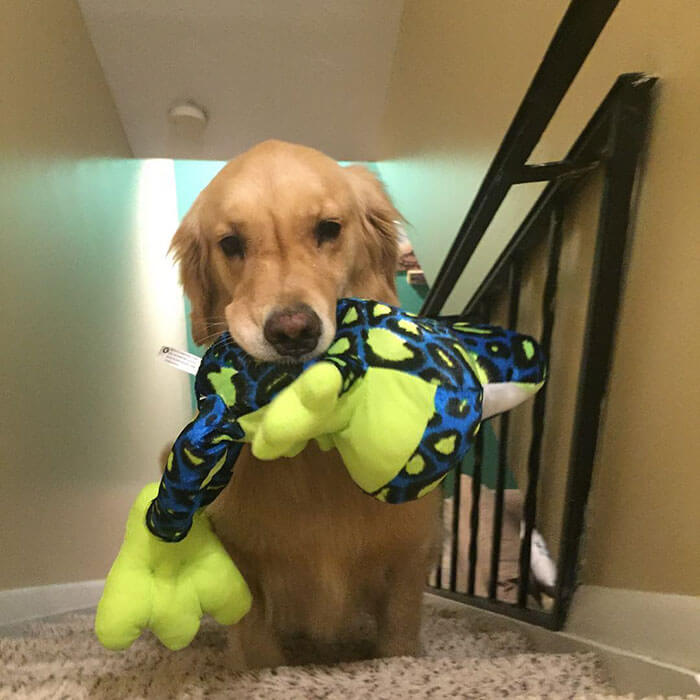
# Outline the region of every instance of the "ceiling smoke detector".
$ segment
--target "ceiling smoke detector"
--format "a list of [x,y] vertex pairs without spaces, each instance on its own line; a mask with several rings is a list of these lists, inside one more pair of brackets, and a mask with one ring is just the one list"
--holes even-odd
[[168,118],[171,123],[177,127],[189,131],[199,131],[203,130],[207,123],[208,119],[207,111],[193,101],[188,100],[180,102],[174,104],[168,112]]

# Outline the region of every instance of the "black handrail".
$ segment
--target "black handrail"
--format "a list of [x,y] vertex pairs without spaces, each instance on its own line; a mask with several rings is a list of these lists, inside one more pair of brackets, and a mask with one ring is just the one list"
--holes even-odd
[[523,181],[529,174],[525,164],[616,6],[619,0],[572,0],[557,30],[510,126],[494,158],[422,307],[421,314],[434,316],[439,313],[512,185]]
[[[549,182],[463,309],[462,316],[488,322],[490,306],[505,294],[508,301],[509,326],[517,327],[522,264],[547,236],[547,277],[542,297],[542,346],[547,352],[555,323],[557,271],[567,205],[589,173],[602,172],[603,188],[591,278],[574,417],[555,587],[546,591],[554,597],[553,609],[547,611],[528,606],[533,589],[530,574],[531,543],[537,514],[537,499],[544,428],[546,423],[546,393],[542,390],[533,403],[532,428],[525,492],[517,601],[513,603],[498,598],[499,563],[503,522],[505,476],[508,465],[509,416],[502,416],[487,595],[476,593],[482,445],[476,446],[468,551],[460,547],[460,478],[456,478],[448,575],[438,565],[435,593],[553,629],[561,629],[576,585],[578,560],[604,399],[607,390],[623,277],[626,246],[631,226],[632,200],[651,109],[652,89],[656,79],[639,73],[624,74],[619,77],[565,157],[554,163],[530,164],[525,163],[614,8],[618,0],[573,0],[569,7],[470,208],[423,307],[424,315],[439,314],[511,186],[522,182]],[[466,589],[458,590],[457,572],[461,554],[469,554]]]
[[606,173],[601,202],[585,329],[565,499],[566,505],[561,540],[560,571],[555,598],[554,627],[562,627],[576,584],[578,557],[598,440],[601,416],[612,364],[614,342],[623,285],[627,246],[630,235],[635,192],[642,155],[651,116],[652,90],[657,78],[637,74],[625,76],[626,80],[619,81],[619,97],[614,107],[606,149]]

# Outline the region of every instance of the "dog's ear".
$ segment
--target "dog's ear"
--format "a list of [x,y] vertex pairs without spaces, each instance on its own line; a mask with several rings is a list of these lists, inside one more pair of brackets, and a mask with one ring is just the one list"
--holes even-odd
[[344,168],[359,204],[363,219],[363,226],[368,236],[368,249],[377,267],[386,277],[391,289],[395,289],[395,277],[398,261],[398,235],[397,222],[402,220],[402,215],[397,211],[379,180],[364,166],[355,165]]
[[181,284],[191,303],[191,331],[194,342],[202,346],[212,335],[211,327],[214,320],[213,316],[217,305],[217,292],[210,263],[208,247],[201,237],[199,222],[194,206],[186,215],[182,221],[171,242],[169,251],[178,265]]

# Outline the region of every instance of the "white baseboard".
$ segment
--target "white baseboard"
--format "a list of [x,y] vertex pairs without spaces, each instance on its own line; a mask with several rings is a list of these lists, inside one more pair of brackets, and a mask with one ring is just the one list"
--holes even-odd
[[566,633],[602,644],[626,650],[664,663],[700,671],[700,596],[690,596],[582,585],[576,591],[565,629]]
[[33,619],[91,607],[96,605],[101,595],[105,580],[93,580],[73,583],[48,585],[0,591],[0,625],[7,625]]

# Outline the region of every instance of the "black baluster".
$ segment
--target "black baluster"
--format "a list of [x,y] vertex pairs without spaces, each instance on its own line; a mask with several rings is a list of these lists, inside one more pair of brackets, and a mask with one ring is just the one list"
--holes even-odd
[[[525,528],[520,551],[520,576],[517,606],[526,607],[530,574],[531,542],[536,515],[538,481],[539,477],[544,418],[546,409],[546,394],[547,384],[535,395],[532,417],[532,437],[528,459],[528,480],[523,512]],[[548,359],[555,316],[555,307],[559,261],[562,244],[562,232],[563,210],[560,202],[556,202],[550,213],[548,242],[549,248],[547,274],[542,301],[542,312],[543,320],[540,344],[544,354]]]
[[472,500],[470,518],[469,568],[468,573],[468,584],[467,591],[469,595],[474,596],[476,576],[476,569],[478,554],[478,534],[479,526],[481,482],[482,463],[483,459],[484,430],[483,425],[476,436],[474,448],[474,467],[472,481]]
[[[496,485],[494,497],[494,512],[488,596],[492,599],[496,599],[498,582],[503,522],[504,494],[506,474],[508,461],[509,413],[505,412],[499,418],[500,423],[498,457],[498,467]],[[520,260],[516,257],[510,266],[509,279],[509,294],[508,327],[512,329],[517,328],[518,318],[521,277],[521,269]]]
[[460,463],[454,471],[453,507],[452,516],[452,534],[450,558],[450,572],[449,587],[452,592],[457,592],[457,574],[459,551],[459,523],[461,503],[461,474],[462,464]]

